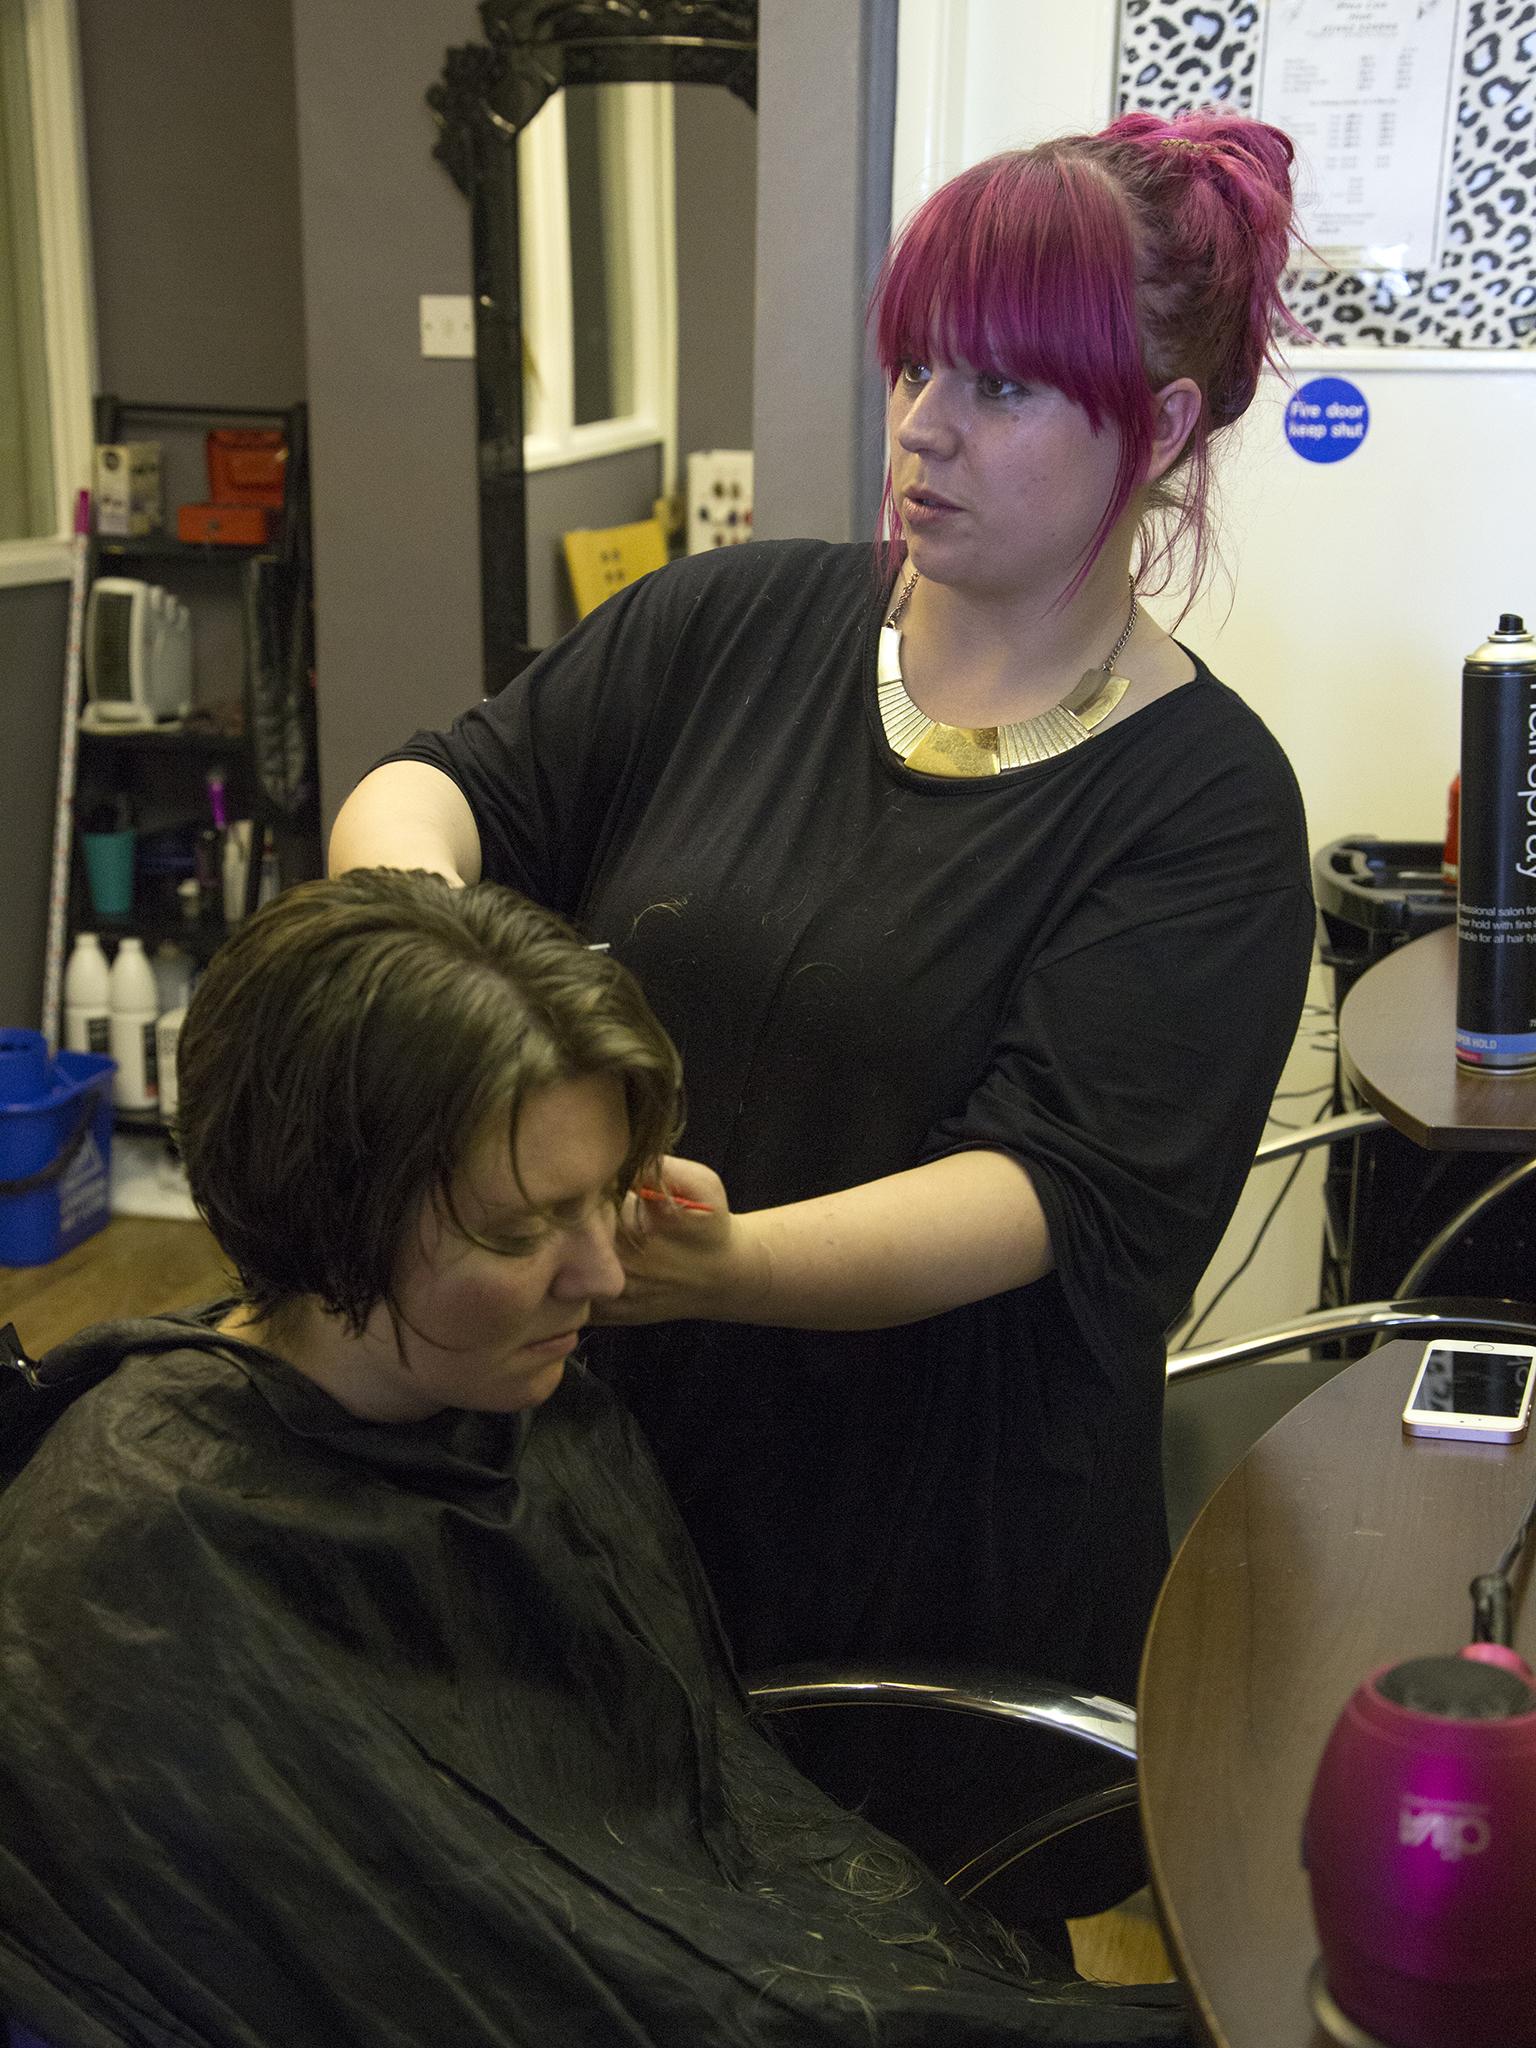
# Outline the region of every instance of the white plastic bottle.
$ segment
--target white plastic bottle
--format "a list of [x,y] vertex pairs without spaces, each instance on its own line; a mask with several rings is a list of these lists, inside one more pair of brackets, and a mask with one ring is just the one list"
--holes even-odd
[[128,936],[121,939],[111,968],[109,984],[111,1005],[110,1050],[118,1064],[114,1084],[113,1102],[120,1108],[132,1110],[154,1109],[158,1100],[158,1074],[155,1035],[158,1001],[154,974],[140,938]]
[[176,715],[181,718],[188,717],[192,707],[192,680],[193,668],[191,615],[188,606],[177,601],[175,613],[175,631],[173,641],[175,679],[173,697]]
[[161,1014],[156,1025],[156,1041],[159,1087],[159,1107],[162,1120],[168,1124],[173,1124],[178,1110],[177,1055],[180,1032],[187,1013],[184,1005]]
[[243,919],[245,912],[249,865],[252,855],[252,822],[248,820],[231,820],[225,831],[222,864],[223,909],[226,925],[232,929]]
[[185,1007],[190,996],[194,963],[186,950],[172,941],[164,940],[157,946],[152,965],[157,991],[158,1010],[163,1013]]
[[173,601],[163,586],[151,585],[148,591],[146,604],[147,626],[145,657],[147,670],[146,691],[155,718],[165,716],[172,655]]
[[109,967],[96,932],[78,932],[68,963],[63,986],[64,1012],[64,1049],[105,1055],[110,1053],[110,1012]]
[[264,830],[258,888],[258,908],[274,900],[280,892],[280,880],[279,865],[272,828],[268,827]]

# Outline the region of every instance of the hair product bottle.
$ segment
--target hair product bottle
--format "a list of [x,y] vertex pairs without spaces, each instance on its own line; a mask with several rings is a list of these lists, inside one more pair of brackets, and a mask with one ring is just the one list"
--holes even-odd
[[1519,615],[1505,612],[1492,636],[1465,659],[1462,698],[1456,1058],[1493,1074],[1536,1070],[1536,642]]
[[158,945],[151,965],[157,989],[158,1010],[163,1013],[185,1007],[190,997],[193,974],[193,962],[186,950],[168,939]]
[[105,1055],[110,1053],[110,1012],[109,967],[96,932],[77,933],[63,982],[65,1050]]
[[140,938],[126,935],[120,942],[110,971],[110,1052],[118,1064],[112,1097],[117,1107],[130,1110],[154,1109],[158,1099],[158,1076],[155,1034],[158,1004],[154,974]]
[[252,857],[252,820],[231,820],[225,832],[222,859],[223,914],[226,923],[231,929],[243,919],[246,907],[249,863]]
[[177,1060],[179,1037],[187,1012],[184,1004],[160,1015],[155,1028],[159,1092],[159,1114],[165,1123],[174,1124],[178,1109]]

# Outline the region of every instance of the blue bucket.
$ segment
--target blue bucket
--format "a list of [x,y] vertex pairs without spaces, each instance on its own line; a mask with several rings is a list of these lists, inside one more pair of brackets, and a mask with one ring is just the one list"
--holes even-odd
[[50,1062],[43,1034],[22,1030],[0,1030],[0,1265],[34,1266],[48,1263],[103,1227],[110,1217],[111,1082],[116,1062],[102,1055],[65,1051]]

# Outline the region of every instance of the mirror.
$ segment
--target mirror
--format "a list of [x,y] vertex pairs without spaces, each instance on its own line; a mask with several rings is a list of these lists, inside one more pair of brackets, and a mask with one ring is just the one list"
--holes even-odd
[[481,0],[488,44],[451,49],[428,99],[441,131],[434,151],[470,200],[475,305],[484,686],[492,694],[571,618],[559,540],[565,530],[643,517],[688,449],[750,445],[757,0]]

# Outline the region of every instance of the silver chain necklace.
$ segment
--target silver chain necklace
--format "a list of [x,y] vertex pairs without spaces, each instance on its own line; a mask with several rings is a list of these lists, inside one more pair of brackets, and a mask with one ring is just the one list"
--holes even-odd
[[1129,579],[1131,599],[1127,622],[1105,661],[1085,672],[1075,687],[1059,704],[1029,718],[993,727],[957,727],[932,720],[915,705],[906,690],[900,661],[901,623],[919,578],[913,571],[880,633],[877,669],[877,699],[887,743],[904,763],[920,772],[953,777],[977,777],[1051,759],[1083,743],[1120,702],[1129,686],[1128,678],[1114,674],[1114,665],[1129,641],[1140,613],[1133,578]]

